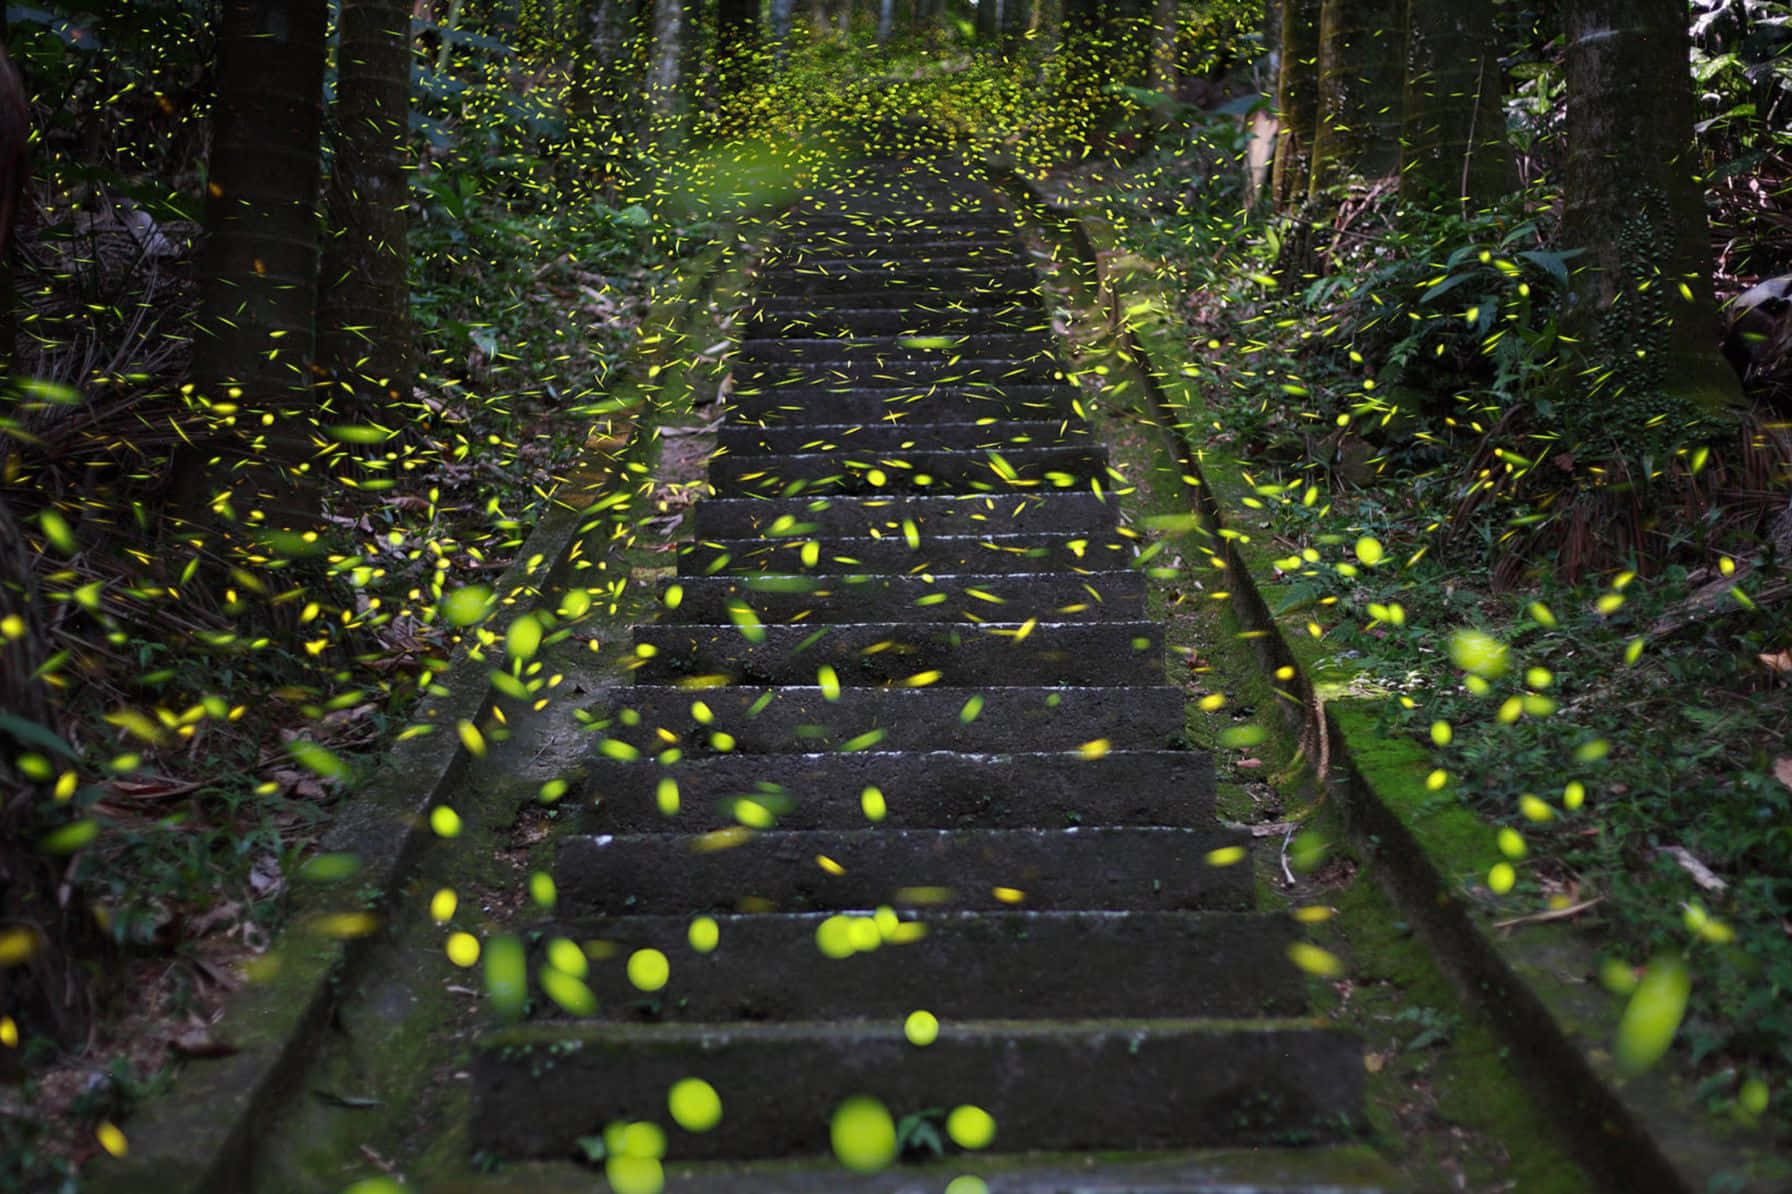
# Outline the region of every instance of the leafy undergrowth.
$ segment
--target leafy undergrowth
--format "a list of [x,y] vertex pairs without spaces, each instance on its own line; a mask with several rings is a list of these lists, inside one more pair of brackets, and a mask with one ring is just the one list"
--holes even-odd
[[1595,935],[1608,959],[1599,979],[1637,1011],[1684,965],[1692,984],[1684,1010],[1666,1000],[1666,1035],[1617,1039],[1619,1064],[1640,1070],[1673,1038],[1711,1110],[1783,1132],[1778,1106],[1792,1070],[1792,734],[1792,576],[1787,573],[1787,414],[1761,399],[1733,425],[1696,417],[1665,400],[1580,402],[1553,383],[1559,292],[1574,254],[1552,243],[1556,198],[1539,190],[1472,218],[1398,214],[1390,187],[1362,186],[1346,196],[1316,274],[1277,277],[1292,225],[1242,218],[1236,122],[1185,113],[1150,152],[1125,165],[1086,163],[1053,179],[1056,192],[1110,220],[1131,258],[1110,264],[1177,279],[1181,310],[1128,312],[1140,324],[1180,329],[1188,363],[1171,383],[1182,433],[1204,454],[1241,463],[1253,543],[1271,542],[1277,616],[1309,634],[1320,690],[1380,694],[1383,732],[1416,740],[1433,755],[1428,790],[1497,822],[1499,858],[1477,889],[1497,919],[1564,919]]

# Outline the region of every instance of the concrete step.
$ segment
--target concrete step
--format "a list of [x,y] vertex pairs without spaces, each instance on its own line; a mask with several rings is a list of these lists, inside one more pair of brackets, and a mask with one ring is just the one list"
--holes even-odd
[[789,266],[764,269],[756,280],[756,292],[766,295],[807,295],[816,296],[879,291],[931,291],[958,297],[966,292],[987,293],[998,290],[1021,294],[1037,288],[1037,277],[1032,268],[1009,255],[992,253],[987,260],[959,266],[906,259],[884,268],[870,264],[829,269],[811,266]]
[[767,254],[762,260],[758,277],[783,271],[800,272],[807,270],[832,273],[850,270],[892,270],[915,264],[925,268],[963,268],[999,264],[1007,268],[1030,263],[1019,243],[998,240],[957,238],[916,241],[898,247],[875,242],[818,244],[812,243],[802,247],[786,245]]
[[[863,797],[866,787],[877,787],[884,801],[883,827],[893,828],[1057,828],[1072,825],[1211,827],[1214,822],[1214,773],[1211,759],[1202,751],[1116,750],[1092,759],[1065,752],[996,754],[865,752],[783,755],[772,761],[760,756],[730,755],[688,759],[667,766],[648,760],[626,762],[599,756],[588,761],[582,788],[582,828],[595,834],[702,833],[739,824],[737,799],[752,798],[785,829],[858,829],[867,825]],[[677,808],[669,814],[662,809],[660,785],[667,778],[678,786]]]
[[739,343],[737,361],[786,362],[869,360],[938,362],[958,358],[1022,360],[1055,354],[1056,345],[1044,331],[966,335],[933,335],[832,338],[748,338]]
[[683,596],[676,608],[663,610],[661,623],[702,623],[733,626],[732,613],[744,606],[765,624],[800,622],[807,625],[847,622],[966,623],[1041,621],[1086,622],[1141,620],[1145,607],[1145,577],[1135,570],[1082,574],[1064,572],[941,576],[848,574],[825,577],[790,575],[692,577],[677,581]]
[[763,642],[749,643],[734,625],[649,624],[636,628],[633,673],[638,683],[673,684],[689,676],[721,677],[731,684],[815,684],[820,667],[831,667],[840,685],[878,685],[920,682],[946,686],[1031,685],[1119,686],[1161,684],[1164,674],[1161,626],[1153,622],[1123,620],[1098,623],[988,623],[972,627],[896,622],[766,626]]
[[982,418],[1036,419],[1074,417],[1080,392],[1057,381],[997,385],[959,381],[948,384],[832,381],[825,384],[772,386],[744,385],[735,388],[727,402],[730,419],[775,425],[801,425],[891,421],[972,421]]
[[925,314],[939,312],[968,311],[1008,311],[1029,313],[1036,321],[1044,319],[1042,295],[1035,289],[1004,299],[989,299],[966,293],[957,293],[935,298],[879,293],[856,305],[841,296],[826,296],[823,300],[793,295],[755,294],[746,308],[749,313],[791,313],[833,316],[839,313],[877,311]]
[[1168,686],[1117,688],[1073,687],[990,687],[969,695],[962,688],[845,688],[831,701],[818,686],[692,688],[640,685],[610,693],[594,712],[593,732],[599,739],[616,743],[607,749],[626,754],[628,749],[657,758],[673,747],[689,758],[731,753],[762,754],[810,753],[840,750],[1021,752],[1077,750],[1097,740],[1116,750],[1160,750],[1176,745],[1185,725],[1182,690]]
[[720,1094],[722,1120],[706,1134],[670,1131],[670,1153],[681,1158],[752,1158],[826,1154],[831,1116],[847,1098],[874,1095],[896,1116],[971,1103],[993,1115],[999,1149],[1109,1150],[1335,1141],[1359,1129],[1362,1068],[1359,1043],[1347,1035],[1303,1021],[1162,1020],[1113,1024],[978,1022],[945,1025],[933,1045],[916,1049],[898,1024],[784,1025],[724,1029],[714,1025],[526,1024],[489,1034],[475,1047],[472,1148],[510,1157],[560,1157],[576,1151],[578,1139],[615,1120],[664,1119],[668,1089],[683,1078],[698,1074]]
[[931,307],[823,307],[793,301],[787,304],[755,303],[741,325],[746,337],[772,336],[811,337],[950,334],[982,334],[1035,330],[1049,327],[1049,322],[1036,303],[1018,303],[1002,306],[970,307],[966,305],[942,304]]
[[[1276,1148],[1182,1150],[1139,1153],[1108,1151],[1095,1158],[1085,1154],[985,1152],[971,1165],[962,1156],[926,1161],[910,1160],[875,1174],[847,1172],[832,1156],[764,1161],[692,1162],[669,1156],[663,1169],[668,1189],[681,1194],[934,1194],[969,1169],[981,1174],[991,1194],[1397,1194],[1414,1189],[1364,1144]],[[460,1175],[431,1183],[430,1194],[592,1194],[592,1169],[570,1162],[523,1162],[504,1165],[495,1175]]]
[[1091,479],[1106,479],[1106,451],[1091,446],[1048,446],[1000,449],[875,451],[854,448],[824,452],[768,454],[718,454],[708,464],[709,481],[722,496],[784,497],[844,494],[870,495],[896,493],[990,493],[1000,495],[1031,490],[1088,489]]
[[692,519],[694,533],[699,539],[726,538],[833,536],[892,536],[904,540],[912,526],[918,543],[937,535],[1064,533],[1110,531],[1116,521],[1112,506],[1091,492],[1053,492],[1007,496],[897,496],[886,498],[843,497],[808,499],[715,498],[697,503]]
[[793,210],[778,221],[788,243],[801,239],[826,243],[831,240],[859,244],[883,239],[898,244],[956,235],[997,239],[1018,237],[1018,228],[1012,216],[999,210],[942,210],[924,213],[908,211],[876,211],[865,206],[853,211]]
[[814,424],[790,427],[765,427],[742,421],[727,421],[717,432],[717,450],[733,454],[789,454],[809,452],[842,452],[849,453],[990,449],[1007,453],[1016,449],[1078,445],[1091,450],[1100,445],[1083,422],[1069,419],[1049,420],[969,420],[923,423],[906,419],[893,423]]
[[924,387],[962,385],[1002,386],[1061,382],[1063,366],[1054,356],[1045,355],[1030,359],[974,358],[909,361],[856,360],[835,362],[736,362],[731,369],[736,388],[792,386],[826,388],[842,385]]
[[1220,828],[1109,827],[1049,829],[908,829],[879,827],[855,830],[751,831],[720,840],[687,838],[672,834],[570,836],[562,841],[554,868],[558,915],[566,919],[616,915],[869,910],[881,905],[948,907],[956,911],[1049,910],[1251,910],[1255,882],[1247,859],[1220,866],[1208,860],[1215,850],[1249,847],[1249,835]]
[[771,573],[824,575],[844,573],[908,572],[940,574],[1111,570],[1130,566],[1138,550],[1137,542],[1115,531],[1095,533],[1073,532],[947,536],[925,535],[912,548],[900,533],[879,538],[836,538],[715,539],[692,542],[679,550],[678,569],[680,576]]
[[[873,946],[842,958],[822,954],[816,934],[833,913],[717,916],[718,943],[710,953],[696,953],[687,942],[691,917],[649,915],[557,921],[540,929],[541,938],[565,937],[601,954],[586,977],[604,1020],[685,1022],[901,1020],[916,1009],[927,1009],[945,1023],[1001,1019],[1300,1016],[1306,1012],[1305,976],[1286,956],[1299,928],[1290,917],[1245,913],[1181,912],[954,912],[924,909],[899,918],[919,940],[883,939],[875,925],[861,929]],[[671,960],[672,981],[662,994],[645,995],[626,978],[626,958],[643,948],[658,949]],[[551,1002],[537,1011],[541,1018],[560,1018]]]

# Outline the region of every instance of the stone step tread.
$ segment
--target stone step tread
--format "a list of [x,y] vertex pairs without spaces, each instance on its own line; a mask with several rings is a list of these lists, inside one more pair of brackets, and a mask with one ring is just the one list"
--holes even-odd
[[679,549],[678,566],[680,575],[713,575],[719,573],[776,573],[931,572],[935,574],[1068,571],[1086,572],[1130,567],[1139,550],[1137,541],[1111,530],[1100,532],[1038,532],[1026,534],[923,535],[914,548],[899,534],[879,538],[785,537],[774,539],[711,539],[692,542]]
[[732,576],[690,577],[674,582],[683,592],[678,607],[661,611],[662,622],[732,624],[731,610],[746,606],[764,624],[797,622],[818,623],[877,621],[921,623],[1045,620],[1067,622],[1140,619],[1145,612],[1146,582],[1141,572],[1126,570],[1081,575],[1067,572],[943,575]]
[[819,499],[713,498],[697,503],[692,520],[698,538],[849,536],[907,536],[911,524],[921,543],[934,534],[1061,532],[1112,532],[1117,514],[1111,503],[1088,492],[1046,492],[1011,496],[897,496],[888,498],[840,497]]
[[881,1099],[896,1117],[929,1108],[976,1104],[995,1118],[997,1148],[1091,1150],[1338,1141],[1361,1129],[1361,1045],[1347,1035],[1307,1021],[1156,1020],[1067,1023],[1000,1021],[945,1024],[932,1046],[909,1045],[899,1024],[718,1026],[530,1023],[491,1033],[475,1046],[473,1147],[509,1156],[565,1156],[597,1125],[623,1119],[664,1119],[668,1089],[686,1076],[701,1075],[721,1096],[722,1120],[705,1134],[670,1131],[670,1155],[695,1159],[825,1155],[830,1116],[848,1097],[869,1094]]
[[1063,366],[1054,355],[1044,354],[1028,359],[994,358],[967,358],[947,360],[860,360],[793,362],[736,361],[731,368],[736,387],[754,386],[764,388],[787,386],[825,388],[839,385],[928,387],[970,383],[998,386],[1022,384],[1048,384],[1062,379]]
[[733,684],[816,683],[819,669],[828,666],[841,686],[913,684],[979,688],[992,684],[1105,686],[1157,684],[1164,680],[1162,628],[1151,621],[929,624],[910,621],[862,622],[857,619],[822,625],[765,625],[763,641],[751,642],[732,624],[655,623],[636,627],[630,667],[637,682],[674,683],[691,676],[709,676]]
[[974,420],[980,418],[1056,419],[1076,415],[1081,400],[1075,390],[1057,383],[1032,383],[1004,386],[875,386],[844,383],[830,386],[739,387],[728,397],[725,409],[732,418],[777,426],[838,425],[842,422],[888,423]]
[[706,473],[713,488],[722,496],[798,497],[807,496],[913,494],[1007,494],[1082,489],[1109,476],[1106,453],[1097,447],[1069,446],[1001,451],[996,459],[989,450],[942,450],[880,453],[846,452],[757,455],[723,453],[712,457]]
[[892,904],[900,908],[937,902],[958,910],[1000,910],[1012,906],[1041,910],[1251,910],[1255,894],[1246,833],[1217,826],[1198,828],[1081,826],[1055,829],[905,829],[878,827],[853,830],[741,830],[723,838],[689,838],[668,834],[570,836],[562,840],[554,868],[559,915],[646,913],[841,911]]
[[[1082,1154],[984,1152],[972,1161],[959,1157],[899,1165],[871,1175],[845,1171],[832,1157],[746,1162],[686,1162],[672,1156],[665,1163],[666,1188],[682,1194],[933,1194],[958,1175],[972,1171],[985,1179],[990,1194],[1402,1194],[1413,1189],[1366,1145],[1292,1148],[1215,1149],[1172,1152],[1103,1153],[1098,1159]],[[504,1166],[497,1174],[459,1176],[430,1184],[432,1194],[591,1194],[593,1170],[567,1162],[522,1162]]]
[[737,361],[770,362],[880,358],[901,361],[939,361],[955,358],[990,359],[1012,359],[1054,354],[1058,348],[1054,339],[1042,331],[1026,332],[821,337],[747,337],[736,344]]
[[[735,751],[772,755],[880,748],[891,751],[1029,752],[1079,749],[1099,741],[1113,749],[1158,750],[1177,746],[1185,723],[1180,690],[1137,687],[1066,687],[1052,690],[1069,695],[1057,705],[1010,695],[1016,688],[983,688],[968,696],[965,689],[865,687],[844,687],[832,702],[819,689],[779,686],[779,698],[752,713],[754,706],[735,694],[766,690],[751,685],[695,692],[671,686],[639,685],[610,701],[639,715],[644,729],[614,721],[597,728],[600,750],[644,752],[658,758],[670,748],[698,758]],[[691,711],[695,703],[712,712],[714,719],[700,724]]]
[[[1057,828],[1080,825],[1210,828],[1214,823],[1214,767],[1209,755],[1193,751],[1114,750],[1095,758],[1072,752],[969,753],[876,751],[765,756],[723,755],[662,764],[650,759],[626,762],[600,756],[587,762],[581,784],[582,826],[587,832],[621,834],[706,832],[739,824],[736,801],[743,796],[776,815],[776,825],[787,830],[857,830],[867,826],[864,790],[877,787],[885,828]],[[660,781],[669,778],[678,786],[677,809],[669,813],[661,809]]]
[[820,687],[787,685],[692,689],[675,686],[639,685],[610,692],[592,715],[597,750],[626,755],[628,748],[658,756],[671,746],[695,756],[732,753],[717,737],[726,734],[736,750],[749,754],[815,753],[832,750],[941,750],[983,753],[1076,750],[1095,741],[1110,749],[1169,749],[1185,728],[1184,693],[1173,686],[1112,688],[1024,686],[985,687],[969,694],[961,688],[842,688],[832,701]]
[[873,242],[856,245],[827,245],[810,252],[774,251],[763,257],[757,277],[802,275],[809,274],[885,273],[917,268],[924,270],[953,269],[960,270],[983,269],[998,265],[1005,268],[1032,265],[1019,244],[985,240],[936,240],[931,241],[913,240],[901,245],[884,245]]
[[821,318],[891,314],[920,318],[943,314],[977,314],[1000,313],[1027,316],[1037,325],[1048,321],[1039,291],[1033,290],[1006,296],[995,296],[973,293],[943,294],[936,296],[905,294],[898,292],[860,295],[856,302],[853,295],[829,295],[818,301],[812,297],[795,295],[756,294],[748,300],[745,310],[747,318],[769,314],[803,314]]
[[801,427],[764,427],[745,420],[728,420],[717,432],[718,449],[735,455],[822,452],[858,453],[935,450],[1012,452],[1069,446],[1102,447],[1083,421],[1064,417],[1056,420],[985,419],[924,422],[813,424]]
[[[923,1007],[944,1022],[990,1019],[1301,1016],[1306,1012],[1305,975],[1287,959],[1288,946],[1299,938],[1299,928],[1289,916],[1223,912],[913,912],[882,923],[863,909],[846,928],[837,912],[716,916],[717,944],[702,954],[689,945],[690,916],[642,915],[556,921],[541,927],[541,938],[562,937],[580,943],[593,958],[586,982],[599,1001],[598,1016],[606,1020],[692,1022],[900,1019]],[[663,994],[646,995],[629,982],[625,963],[635,950],[656,948],[670,959],[672,976]],[[874,946],[840,957],[824,955],[817,941],[842,933],[862,933]],[[885,933],[924,934],[913,940],[885,940]],[[560,1019],[551,1003],[539,1014]]]
[[1027,305],[959,311],[938,310],[928,311],[902,307],[879,309],[820,307],[805,303],[782,310],[771,308],[749,310],[741,319],[740,327],[747,336],[779,336],[791,340],[890,335],[968,335],[1039,331],[1050,325],[1037,306]]
[[850,279],[879,282],[889,279],[907,281],[935,277],[987,276],[993,273],[1019,275],[1033,266],[1010,246],[991,246],[981,250],[963,250],[947,255],[909,249],[899,253],[871,254],[858,257],[787,259],[769,259],[761,265],[754,280],[760,293],[775,293],[766,284],[819,279]]

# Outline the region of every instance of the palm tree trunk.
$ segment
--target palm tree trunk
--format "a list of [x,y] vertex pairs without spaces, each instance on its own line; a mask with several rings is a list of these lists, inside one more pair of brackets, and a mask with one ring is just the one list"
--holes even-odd
[[1416,205],[1447,198],[1458,200],[1473,209],[1482,209],[1516,184],[1515,164],[1506,142],[1503,106],[1503,73],[1493,0],[1406,0],[1407,30],[1401,142],[1401,196]]
[[411,382],[406,180],[403,167],[409,120],[410,6],[408,0],[342,0],[335,115],[335,149],[327,194],[330,235],[323,247],[318,314],[318,360],[327,377],[350,391],[365,415],[375,413],[381,401],[401,401],[409,398]]
[[1310,165],[1317,108],[1318,41],[1321,0],[1283,0],[1277,97],[1280,127],[1273,169],[1275,208],[1286,213],[1306,198],[1310,181]]
[[[259,458],[276,467],[254,470],[265,487],[260,495],[245,495],[276,521],[302,519],[312,511],[311,481],[299,471],[310,451],[299,425],[310,413],[319,248],[317,211],[326,5],[310,0],[225,0],[219,24],[217,86],[200,275],[200,315],[191,370],[200,402],[232,401],[258,417],[235,417],[236,435],[201,431],[194,446],[177,454],[171,481],[175,504],[186,513],[202,513],[212,490],[224,490],[243,474],[232,466],[244,457]],[[272,416],[264,431],[258,415]]]
[[1675,398],[1706,412],[1731,409],[1741,404],[1739,381],[1718,353],[1718,329],[1710,272],[1709,232],[1701,192],[1693,174],[1691,81],[1686,10],[1681,0],[1565,0],[1567,104],[1563,242],[1586,251],[1576,276],[1570,316],[1589,374],[1599,379],[1586,396],[1640,426]]
[[1324,0],[1320,18],[1318,90],[1310,189],[1316,199],[1350,176],[1377,177],[1393,174],[1398,167],[1398,133],[1401,86],[1402,0]]

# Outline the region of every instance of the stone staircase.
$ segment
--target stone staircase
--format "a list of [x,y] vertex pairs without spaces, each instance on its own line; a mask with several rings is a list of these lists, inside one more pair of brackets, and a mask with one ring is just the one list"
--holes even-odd
[[[1162,629],[1149,619],[1132,536],[1117,525],[1103,449],[1079,416],[1011,217],[991,191],[939,167],[899,162],[869,165],[856,185],[811,197],[785,217],[783,243],[761,270],[710,475],[719,496],[701,503],[661,618],[636,632],[634,683],[600,709],[582,829],[558,850],[556,935],[603,944],[587,978],[600,1010],[575,1020],[542,999],[533,1019],[488,1033],[476,1049],[474,1146],[500,1158],[564,1158],[615,1121],[654,1120],[667,1128],[667,1164],[814,1157],[807,1178],[711,1174],[709,1189],[935,1189],[911,1166],[855,1178],[830,1160],[830,1117],[850,1096],[872,1095],[896,1117],[972,1103],[995,1118],[994,1153],[950,1157],[953,1173],[990,1168],[994,1190],[1379,1190],[1327,1156],[1361,1127],[1361,1053],[1354,1038],[1306,1019],[1302,975],[1285,955],[1297,926],[1256,911],[1250,863],[1215,866],[1213,852],[1250,842],[1216,823],[1210,760],[1180,745],[1185,696],[1164,681]],[[721,1095],[721,1121],[700,1134],[669,1124],[667,1089],[694,1075]],[[624,961],[649,948],[669,959],[669,981],[648,992],[631,983]],[[1139,1179],[1121,1158],[1082,1168],[1061,1154],[1164,1151],[1170,1159]],[[917,1008],[938,1016],[937,1040],[912,1044],[903,1022]],[[714,920],[715,948],[694,947],[693,918]]]

